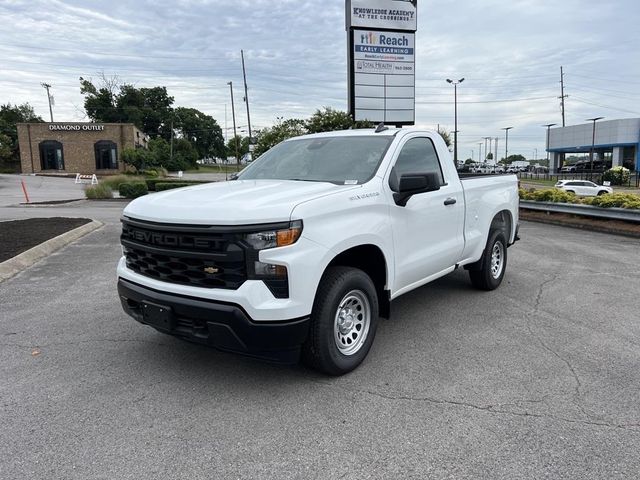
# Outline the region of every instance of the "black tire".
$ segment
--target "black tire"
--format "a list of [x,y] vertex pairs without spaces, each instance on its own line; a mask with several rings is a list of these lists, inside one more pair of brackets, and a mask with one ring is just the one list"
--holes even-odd
[[[306,365],[329,375],[342,375],[355,369],[366,357],[374,340],[379,313],[379,304],[375,286],[369,276],[359,269],[348,267],[329,267],[322,277],[313,306],[309,336],[303,347],[302,358]],[[363,320],[358,320],[360,313],[355,309],[356,315],[350,316],[353,327],[347,335],[343,335],[338,325],[338,318],[352,297],[360,300],[361,311],[369,307],[369,319],[366,331]],[[361,330],[356,331],[357,321],[361,321]],[[349,347],[358,349],[351,353],[347,351]],[[345,340],[353,339],[348,346]],[[343,309],[340,309],[340,302],[343,302]],[[345,342],[339,347],[338,342]]]
[[609,193],[606,191],[602,190],[598,192],[597,195],[599,196]]
[[575,194],[575,191],[571,190],[566,190],[567,193],[571,193]]
[[[482,256],[475,268],[469,270],[470,280],[475,288],[487,291],[496,289],[501,283],[505,273],[507,264],[507,243],[504,234],[501,230],[494,230],[490,232],[488,241]],[[492,269],[492,260],[495,247],[500,250],[499,254],[501,263],[499,274]]]

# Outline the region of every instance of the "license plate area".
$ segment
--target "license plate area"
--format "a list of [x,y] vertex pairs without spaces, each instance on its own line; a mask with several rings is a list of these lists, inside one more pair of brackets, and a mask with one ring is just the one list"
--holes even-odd
[[170,331],[173,329],[174,318],[170,307],[149,302],[142,302],[143,321],[148,324],[161,330]]

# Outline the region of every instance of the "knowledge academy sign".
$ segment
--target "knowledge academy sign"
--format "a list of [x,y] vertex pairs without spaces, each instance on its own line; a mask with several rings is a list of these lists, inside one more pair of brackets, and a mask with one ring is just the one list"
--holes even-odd
[[349,112],[356,121],[381,122],[398,125],[413,125],[415,121],[415,33],[417,22],[417,1],[397,0],[346,0],[347,24],[349,47]]

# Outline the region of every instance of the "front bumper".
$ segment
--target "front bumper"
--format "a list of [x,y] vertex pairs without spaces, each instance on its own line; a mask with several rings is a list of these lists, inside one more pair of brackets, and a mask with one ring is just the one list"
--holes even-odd
[[118,283],[118,291],[124,311],[139,322],[153,327],[158,331],[222,350],[260,358],[282,363],[295,363],[299,358],[301,347],[308,335],[309,323],[308,317],[279,321],[263,322],[254,322],[251,318],[239,305],[162,292],[119,278]]

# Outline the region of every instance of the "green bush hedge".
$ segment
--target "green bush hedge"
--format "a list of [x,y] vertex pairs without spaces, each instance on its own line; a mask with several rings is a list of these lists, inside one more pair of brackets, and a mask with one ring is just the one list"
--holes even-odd
[[113,192],[111,188],[107,185],[103,183],[93,186],[89,186],[85,188],[85,195],[87,199],[106,199],[113,198]]
[[[211,183],[206,181],[200,181],[196,180],[182,181],[171,180],[160,178],[155,178],[153,179],[148,179],[145,181],[149,191],[158,191],[156,185],[160,183],[165,184],[179,183],[181,187],[182,186],[201,184],[206,183]],[[164,188],[165,190],[168,188]]]
[[604,208],[611,208],[613,207],[631,209],[640,209],[640,196],[635,194],[621,193],[606,194],[595,197],[578,198],[575,194],[566,192],[558,189],[526,190],[521,188],[519,191],[519,196],[521,200],[554,202],[589,205]]
[[195,185],[197,183],[187,182],[160,182],[155,184],[155,188],[157,192],[163,191],[166,190],[191,186]]
[[630,177],[630,171],[626,168],[621,166],[617,166],[610,169],[604,172],[602,176],[602,180],[611,182],[611,185],[622,185],[628,182]]
[[137,181],[139,182],[122,183],[119,188],[119,193],[121,197],[130,198],[135,198],[139,197],[148,193],[148,189],[146,183],[141,181]]

